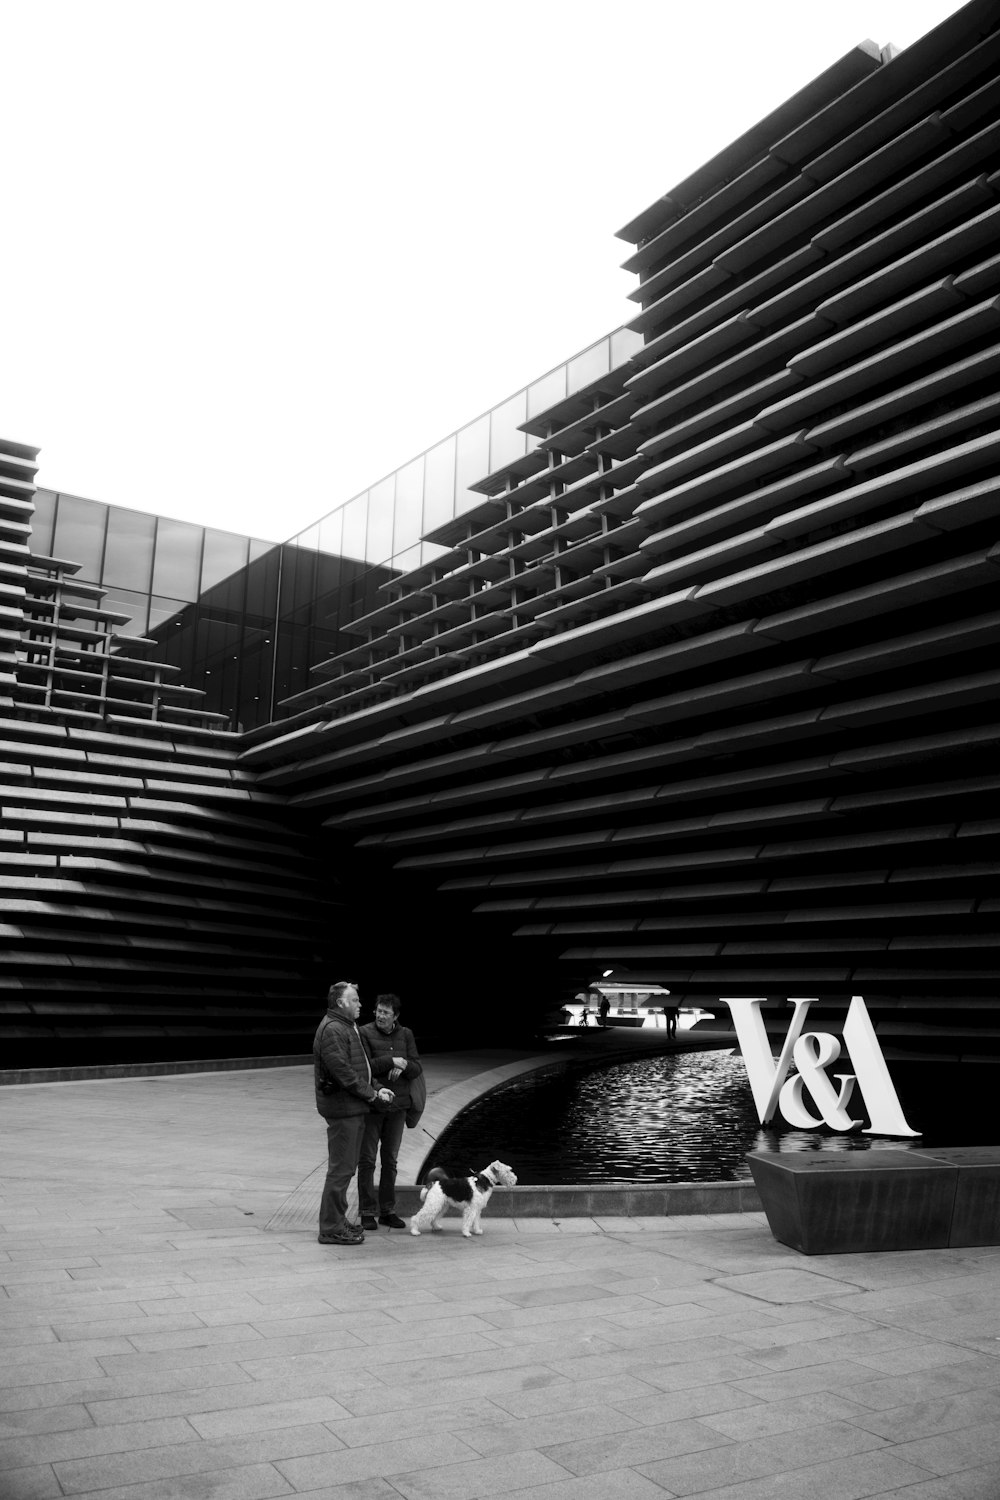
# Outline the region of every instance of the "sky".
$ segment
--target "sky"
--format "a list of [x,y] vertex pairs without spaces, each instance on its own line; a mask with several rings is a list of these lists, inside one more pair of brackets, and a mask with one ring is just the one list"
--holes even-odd
[[0,370],[0,435],[40,447],[39,485],[272,540],[284,540],[634,315],[634,277],[620,268],[630,249],[614,232],[864,38],[905,47],[961,7],[955,0],[714,0],[422,0],[0,0],[3,88],[6,297]]

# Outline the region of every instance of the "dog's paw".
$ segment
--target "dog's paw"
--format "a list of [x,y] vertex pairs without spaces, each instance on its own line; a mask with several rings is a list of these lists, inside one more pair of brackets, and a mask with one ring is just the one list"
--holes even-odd
[[415,1236],[419,1236],[421,1231],[411,1223],[410,1229],[410,1233]]
[[483,1230],[481,1226],[476,1226],[471,1232],[477,1235],[483,1235]]

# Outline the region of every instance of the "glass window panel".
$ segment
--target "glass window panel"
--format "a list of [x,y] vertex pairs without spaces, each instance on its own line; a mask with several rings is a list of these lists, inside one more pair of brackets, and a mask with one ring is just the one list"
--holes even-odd
[[393,553],[411,547],[419,540],[423,526],[424,460],[422,456],[397,471],[396,478],[395,515],[393,541]]
[[343,509],[339,508],[322,519],[319,523],[319,551],[334,556],[340,556],[343,549]]
[[77,576],[86,581],[99,582],[107,514],[107,507],[100,503],[76,497],[60,494],[57,503],[53,554],[63,560],[80,563],[80,570]]
[[253,559],[247,571],[247,590],[246,603],[247,617],[256,626],[271,630],[277,609],[278,582],[282,552],[281,546],[271,546],[261,555]]
[[153,592],[172,599],[196,600],[199,590],[203,529],[196,525],[159,517],[157,523],[153,578]]
[[458,495],[456,503],[456,517],[461,515],[481,504],[485,498],[481,493],[465,490]]
[[632,329],[622,328],[610,336],[611,342],[611,367],[615,368],[624,363],[643,347],[643,339],[640,333]]
[[248,565],[249,539],[230,533],[206,528],[204,535],[204,550],[202,562],[201,587],[202,593]]
[[477,494],[473,502],[468,499],[468,485],[487,476],[489,469],[489,439],[490,419],[488,413],[457,432],[456,474],[456,514],[460,514],[474,503],[481,503],[483,497]]
[[182,613],[188,608],[188,601],[157,596],[153,596],[150,601],[148,630],[151,632],[169,621],[174,623],[179,627],[183,624]]
[[393,546],[393,531],[395,492],[395,475],[391,475],[374,486],[369,493],[369,510],[366,543],[364,557],[373,564],[382,563],[391,557]]
[[319,528],[318,524],[291,538],[289,544],[309,551],[317,551],[319,544]]
[[365,555],[365,544],[367,524],[368,497],[367,492],[349,501],[343,508],[344,521],[343,542],[343,556],[361,560]]
[[455,471],[457,443],[454,435],[425,453],[425,480],[422,530],[425,534],[454,517]]
[[108,512],[107,534],[102,581],[110,587],[146,591],[150,589],[156,516],[110,506]]
[[245,614],[248,576],[248,568],[240,568],[203,591],[199,599],[199,606],[220,617],[232,620]]
[[528,387],[527,394],[527,411],[529,420],[564,398],[566,394],[566,366],[560,366]]
[[317,557],[317,566],[312,603],[312,618],[323,619],[340,609],[343,591],[341,585],[344,569],[343,560],[339,555],[321,554]]
[[28,543],[31,551],[39,555],[51,555],[56,496],[54,492],[38,489],[34,496],[34,513],[31,520],[31,532]]
[[401,573],[405,573],[419,566],[422,560],[422,545],[418,543],[393,556],[393,568]]
[[429,542],[422,542],[420,548],[420,561],[421,565],[435,560],[444,554],[448,549],[440,545]]
[[585,387],[608,372],[610,365],[610,341],[605,337],[596,344],[570,360],[567,365],[567,392],[571,394]]
[[259,539],[251,538],[249,558],[250,562],[254,562],[259,558],[271,552],[277,552],[277,544]]
[[300,620],[308,618],[314,605],[316,576],[317,552],[299,547],[295,541],[283,544],[280,589],[279,614],[282,619],[293,616]]
[[124,589],[114,588],[107,591],[101,602],[101,607],[120,613],[129,614],[129,624],[115,628],[130,636],[145,636],[148,626],[149,595]]
[[492,473],[525,453],[525,434],[518,430],[518,425],[527,419],[527,392],[523,391],[491,411],[489,468]]
[[258,630],[246,629],[243,635],[240,653],[240,692],[236,711],[237,721],[247,729],[268,721],[270,717],[270,691],[273,649],[271,636]]

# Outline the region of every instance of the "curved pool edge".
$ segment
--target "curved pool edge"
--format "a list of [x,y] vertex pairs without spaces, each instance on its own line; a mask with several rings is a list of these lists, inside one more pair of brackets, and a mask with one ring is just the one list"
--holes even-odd
[[[726,1031],[687,1032],[682,1039],[668,1042],[656,1031],[609,1028],[601,1033],[591,1029],[570,1052],[555,1057],[551,1051],[521,1057],[468,1076],[436,1091],[431,1083],[424,1113],[415,1129],[406,1131],[398,1156],[397,1197],[401,1197],[404,1183],[419,1184],[424,1165],[440,1135],[461,1112],[511,1080],[531,1072],[560,1071],[576,1066],[599,1067],[652,1054],[669,1055],[679,1052],[717,1050],[736,1046],[736,1034]],[[743,1212],[760,1210],[760,1200],[750,1178],[745,1181],[672,1184],[652,1184],[622,1180],[607,1184],[563,1184],[520,1186],[513,1190],[521,1217],[552,1217],[548,1209],[534,1206],[535,1200],[558,1203],[564,1216],[593,1216],[592,1210],[573,1206],[580,1195],[603,1195],[603,1203],[646,1202],[653,1206],[631,1210],[608,1206],[600,1214],[612,1215],[630,1212],[654,1215],[668,1213]],[[729,1197],[739,1201],[738,1188],[752,1203],[751,1207],[661,1207],[667,1196],[675,1193],[677,1204],[696,1201],[693,1191],[728,1190]],[[510,1194],[494,1193],[490,1211],[497,1212],[500,1198]],[[502,1143],[497,1143],[492,1159],[503,1160]],[[419,1187],[414,1188],[414,1207],[419,1206]],[[468,1164],[479,1168],[488,1162]]]

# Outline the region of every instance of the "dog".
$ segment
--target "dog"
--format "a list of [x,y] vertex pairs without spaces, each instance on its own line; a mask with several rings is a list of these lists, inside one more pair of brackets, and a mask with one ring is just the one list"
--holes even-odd
[[495,1187],[513,1188],[517,1182],[517,1177],[510,1167],[499,1161],[494,1161],[480,1172],[466,1177],[452,1176],[439,1168],[432,1168],[427,1175],[427,1183],[421,1190],[422,1206],[410,1221],[410,1234],[418,1235],[425,1230],[435,1230],[439,1228],[437,1221],[449,1206],[462,1211],[462,1236],[482,1235],[480,1217]]

